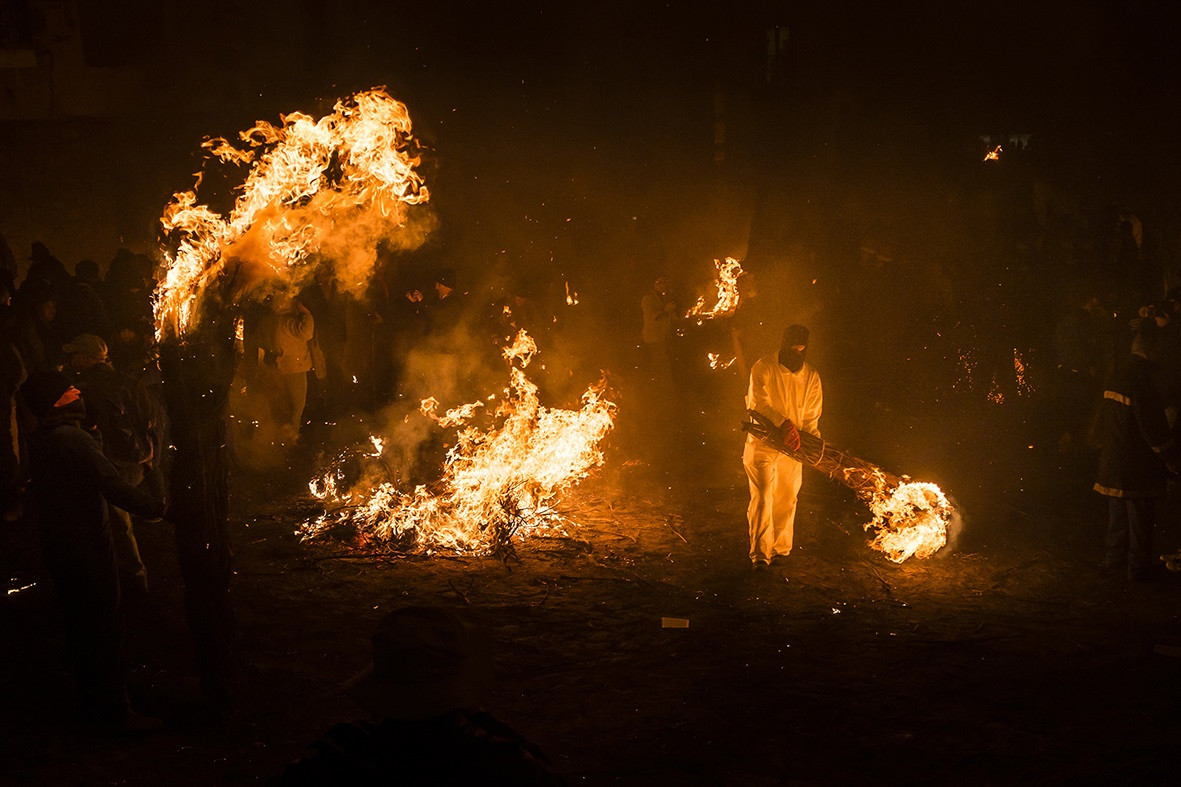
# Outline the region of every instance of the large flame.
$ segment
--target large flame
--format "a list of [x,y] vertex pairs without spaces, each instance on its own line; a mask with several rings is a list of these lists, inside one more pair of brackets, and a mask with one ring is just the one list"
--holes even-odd
[[875,534],[870,545],[882,552],[893,562],[900,563],[913,555],[923,559],[932,556],[947,544],[948,531],[954,512],[952,505],[938,486],[931,483],[906,481],[890,489],[876,492],[866,500],[874,519],[864,527]]
[[231,264],[241,290],[266,277],[287,280],[315,254],[329,262],[343,291],[361,293],[372,269],[378,241],[396,239],[405,222],[407,206],[427,201],[430,195],[416,169],[419,160],[414,154],[410,118],[406,107],[378,87],[336,102],[333,112],[317,120],[299,111],[281,117],[280,126],[263,121],[239,134],[244,150],[219,137],[203,144],[208,156],[236,165],[251,164],[231,213],[224,217],[197,200],[196,188],[175,194],[160,220],[176,251],[167,255],[167,268],[156,294],[157,335],[183,336],[199,317],[201,294]]
[[443,476],[435,484],[418,486],[411,492],[401,491],[393,479],[371,486],[364,480],[349,490],[338,462],[308,486],[329,510],[300,529],[304,539],[315,539],[345,527],[359,543],[379,548],[397,547],[425,552],[443,549],[484,555],[503,547],[512,534],[545,526],[553,521],[552,507],[561,492],[579,481],[604,460],[599,444],[613,426],[616,406],[606,398],[604,382],[590,387],[582,394],[580,410],[551,409],[540,404],[537,387],[523,372],[538,348],[523,329],[502,353],[509,365],[510,380],[491,424],[482,429],[469,423],[482,407],[478,401],[437,415],[438,403],[432,398],[423,401],[421,412],[443,426],[461,426],[455,444],[447,453]]
[[738,306],[739,298],[738,278],[742,275],[743,271],[739,261],[728,256],[724,261],[714,260],[717,276],[714,283],[716,290],[716,299],[712,306],[706,306],[706,299],[703,295],[686,314],[686,318],[695,318],[699,324],[705,320],[732,315]]

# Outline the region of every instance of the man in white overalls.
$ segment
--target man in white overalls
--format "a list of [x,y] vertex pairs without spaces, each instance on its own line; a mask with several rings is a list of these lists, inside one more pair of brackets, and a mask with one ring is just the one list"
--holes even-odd
[[[759,359],[752,367],[746,401],[747,408],[758,412],[778,425],[789,422],[785,432],[785,445],[793,450],[799,448],[799,430],[819,436],[818,422],[822,411],[822,388],[819,374],[805,359],[809,335],[807,327],[796,324],[785,329],[779,352]],[[766,569],[774,558],[787,556],[792,549],[794,522],[803,468],[801,463],[748,435],[743,460],[750,487],[750,501],[747,514],[750,534],[750,558],[755,569]]]

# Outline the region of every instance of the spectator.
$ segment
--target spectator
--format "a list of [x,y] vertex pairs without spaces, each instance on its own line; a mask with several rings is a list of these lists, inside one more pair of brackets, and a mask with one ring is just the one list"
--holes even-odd
[[372,637],[373,663],[345,687],[351,698],[375,716],[372,721],[336,724],[299,760],[287,766],[277,784],[283,787],[302,785],[377,785],[394,784],[417,785],[468,784],[555,785],[564,783],[551,769],[540,749],[480,707],[491,677],[490,655],[478,631],[447,610],[424,607],[407,607],[388,614]]
[[672,383],[670,351],[669,347],[672,330],[672,323],[676,315],[677,307],[675,302],[669,294],[669,278],[662,274],[655,277],[652,286],[641,298],[640,304],[643,322],[641,336],[645,350],[648,377],[653,386],[659,389],[671,389]]
[[[143,386],[132,378],[114,369],[107,360],[107,344],[97,335],[81,334],[63,348],[69,359],[68,368],[87,405],[84,427],[98,437],[104,455],[128,484],[135,486],[143,481],[147,467],[156,454],[153,404]],[[107,502],[115,556],[123,591],[141,595],[148,591],[146,568],[141,559],[129,512]]]
[[1141,318],[1136,323],[1131,356],[1114,375],[1103,394],[1099,436],[1101,448],[1095,490],[1108,498],[1109,521],[1105,567],[1113,571],[1126,571],[1129,582],[1148,579],[1153,562],[1152,547],[1157,498],[1165,496],[1169,472],[1176,474],[1179,468],[1177,447],[1170,435],[1161,397],[1153,376],[1160,348],[1159,328],[1154,320]]
[[20,435],[15,399],[17,391],[26,378],[26,370],[16,346],[16,319],[9,286],[0,279],[0,411],[0,489],[0,511],[5,521],[16,521],[22,512],[19,496],[19,459],[20,455],[19,440]]
[[296,299],[286,296],[275,299],[276,320],[275,331],[275,363],[278,374],[278,389],[274,406],[276,417],[283,430],[285,439],[293,442],[298,439],[307,398],[308,382],[307,373],[313,369],[312,353],[310,343],[314,335],[314,319],[310,311]]
[[29,466],[34,500],[37,504],[45,560],[63,608],[68,643],[86,720],[105,731],[130,733],[147,732],[162,725],[131,710],[126,689],[126,667],[123,656],[123,608],[107,513],[107,501],[153,521],[163,517],[165,503],[126,482],[103,455],[97,442],[80,427],[86,409],[80,393],[61,372],[41,372],[31,375],[21,388],[22,399],[40,424],[29,440]]
[[71,337],[86,333],[105,337],[110,334],[111,327],[105,306],[96,286],[100,283],[97,264],[90,260],[82,260],[75,266],[75,276],[64,284],[59,296],[60,313],[59,318],[61,335]]

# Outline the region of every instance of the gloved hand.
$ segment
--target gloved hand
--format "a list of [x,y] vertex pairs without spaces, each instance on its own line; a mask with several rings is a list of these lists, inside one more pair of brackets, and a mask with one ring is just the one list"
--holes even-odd
[[798,451],[801,446],[801,438],[797,428],[790,419],[784,421],[781,427],[783,434],[783,444],[789,451],[794,452]]

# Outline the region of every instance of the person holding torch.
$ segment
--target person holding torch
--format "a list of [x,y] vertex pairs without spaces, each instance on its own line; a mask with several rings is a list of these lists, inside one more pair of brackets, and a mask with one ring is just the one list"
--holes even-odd
[[[756,411],[784,429],[784,444],[792,452],[800,448],[800,429],[820,437],[818,422],[822,412],[822,389],[820,375],[805,359],[809,337],[809,330],[804,325],[792,324],[784,332],[779,351],[756,361],[751,370],[746,402],[747,409]],[[785,557],[791,552],[798,493],[802,482],[803,465],[793,458],[762,443],[749,433],[742,457],[750,488],[750,501],[747,512],[750,540],[750,559],[755,570],[765,570],[775,558]]]

